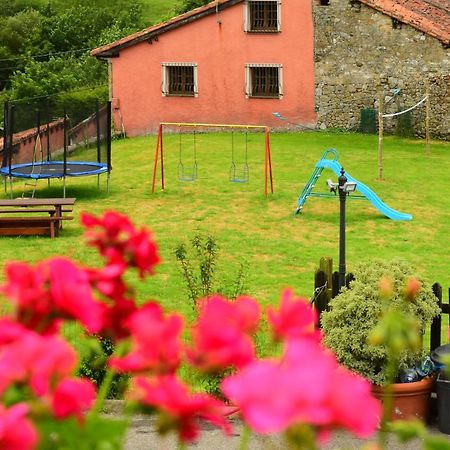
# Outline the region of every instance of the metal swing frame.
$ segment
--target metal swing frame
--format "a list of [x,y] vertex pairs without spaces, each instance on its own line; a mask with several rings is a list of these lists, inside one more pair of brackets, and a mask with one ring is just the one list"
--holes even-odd
[[[192,123],[182,122],[161,122],[159,125],[154,159],[152,185],[152,193],[155,192],[158,169],[158,164],[160,164],[160,169],[161,191],[165,189],[164,154],[164,126],[190,127],[194,128],[194,135],[197,127],[214,128],[232,128],[245,129],[247,132],[252,129],[259,129],[264,131],[265,135],[264,162],[264,194],[267,198],[269,190],[273,195],[274,189],[270,145],[270,132],[268,127],[260,125],[225,124]],[[241,182],[245,179],[245,173],[240,177],[234,176],[235,180],[231,180],[233,165],[234,160],[230,169],[230,181]],[[179,164],[179,175],[183,172],[185,168]],[[197,177],[197,165],[195,159],[195,180]],[[194,181],[193,177],[190,176],[188,180],[181,181]],[[193,170],[188,174],[185,171],[185,175],[193,175]],[[247,167],[247,181],[248,179],[248,165]],[[245,164],[244,171],[245,172]]]

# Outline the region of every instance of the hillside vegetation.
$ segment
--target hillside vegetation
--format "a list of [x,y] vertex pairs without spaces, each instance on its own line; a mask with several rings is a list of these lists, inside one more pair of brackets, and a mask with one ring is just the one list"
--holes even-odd
[[90,50],[100,45],[105,44],[177,14],[191,4],[195,7],[191,0],[136,0],[132,2],[125,0],[85,2],[77,0],[0,0],[0,101],[28,101],[38,97],[55,96],[61,93],[77,92],[69,101],[76,102],[88,96],[107,99],[107,66],[89,55]]

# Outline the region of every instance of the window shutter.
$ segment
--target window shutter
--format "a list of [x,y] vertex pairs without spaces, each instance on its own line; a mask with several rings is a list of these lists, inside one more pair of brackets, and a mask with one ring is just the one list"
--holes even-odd
[[281,31],[281,0],[279,0],[277,3],[277,15],[278,27],[278,31]]
[[246,64],[245,67],[245,84],[244,88],[245,92],[245,95],[248,99],[251,95],[251,66],[250,64]]
[[281,65],[279,65],[278,70],[278,76],[279,90],[279,94],[280,98],[282,97],[284,93],[283,90],[283,66]]
[[194,69],[193,68],[194,76],[194,96],[197,97],[198,95],[198,65],[196,64],[193,65]]
[[245,32],[248,32],[250,28],[249,5],[249,4],[248,0],[247,0],[244,2],[244,6],[243,11],[244,15],[243,20],[244,20],[244,24],[243,28]]
[[161,65],[161,91],[163,96],[166,96],[168,93],[168,84],[167,67],[163,62]]

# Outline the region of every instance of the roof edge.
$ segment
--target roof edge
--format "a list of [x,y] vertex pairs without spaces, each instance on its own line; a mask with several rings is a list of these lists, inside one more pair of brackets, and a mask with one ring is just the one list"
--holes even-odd
[[[438,40],[444,45],[448,47],[450,44],[450,31],[446,33],[441,31],[434,22],[429,20],[425,18],[423,20],[432,25],[426,29],[420,26],[421,24],[408,19],[401,13],[401,9],[396,11],[395,9],[389,10],[383,8],[378,4],[376,0],[359,0],[360,2],[373,9],[379,12],[402,22],[414,28],[419,31],[428,35]],[[434,8],[439,9],[446,11],[441,5],[430,2],[429,4],[433,6]]]
[[99,58],[110,58],[119,56],[119,52],[124,49],[141,42],[148,41],[150,43],[157,39],[159,35],[177,28],[206,16],[223,10],[229,7],[244,1],[245,0],[214,0],[209,3],[160,23],[147,28],[110,43],[91,50],[90,55]]

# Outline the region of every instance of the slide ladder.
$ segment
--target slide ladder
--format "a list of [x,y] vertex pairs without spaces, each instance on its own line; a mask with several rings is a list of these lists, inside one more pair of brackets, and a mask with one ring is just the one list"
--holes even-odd
[[[338,161],[338,155],[336,149],[329,149],[324,154],[320,160],[316,164],[313,174],[301,194],[298,200],[298,205],[295,213],[300,212],[308,196],[314,195],[311,191],[313,186],[307,192],[306,188],[314,177],[316,182],[320,175],[325,168],[333,171],[338,176],[340,176],[341,166]],[[393,220],[412,220],[412,215],[395,210],[387,205],[366,185],[345,172],[348,181],[356,183],[356,191],[360,192],[364,198],[370,201],[375,208],[376,208],[386,216]],[[333,160],[326,158],[331,152],[335,157]]]
[[[301,210],[308,197],[311,195],[312,191],[315,186],[317,181],[322,173],[324,167],[320,166],[316,165],[316,166],[310,178],[306,184],[298,199],[297,208],[294,214],[298,214]],[[334,149],[327,149],[323,154],[320,161],[327,159],[328,155],[333,155],[333,161],[337,161],[338,157],[338,152]]]

